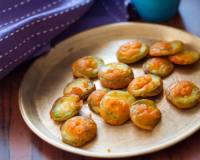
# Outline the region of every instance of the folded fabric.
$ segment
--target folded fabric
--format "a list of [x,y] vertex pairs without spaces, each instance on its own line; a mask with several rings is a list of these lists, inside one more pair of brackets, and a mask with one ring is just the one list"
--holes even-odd
[[[59,33],[64,32],[55,40],[59,39],[59,40],[85,29],[99,25],[114,22],[119,22],[127,20],[127,15],[124,0],[54,0],[15,0],[11,1],[1,1],[0,4],[0,72],[0,79],[6,75],[18,65],[26,60],[38,55],[49,49],[50,41],[55,38]],[[77,21],[81,17],[82,17],[77,23],[72,26],[71,25]]]

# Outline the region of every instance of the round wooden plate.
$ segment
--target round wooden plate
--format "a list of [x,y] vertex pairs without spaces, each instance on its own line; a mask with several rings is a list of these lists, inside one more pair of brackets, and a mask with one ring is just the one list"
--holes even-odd
[[[21,113],[26,123],[33,132],[47,142],[57,147],[70,152],[86,156],[111,158],[118,157],[126,157],[144,154],[160,150],[176,143],[184,139],[196,131],[200,128],[200,106],[184,111],[175,108],[168,102],[163,94],[155,99],[162,113],[162,120],[151,133],[137,128],[130,122],[120,126],[111,126],[103,122],[101,118],[93,113],[89,110],[86,103],[82,109],[80,114],[86,116],[90,114],[97,124],[98,128],[98,135],[95,140],[80,148],[76,148],[63,143],[60,136],[60,125],[55,123],[50,119],[49,112],[52,105],[55,100],[62,95],[64,86],[72,79],[71,66],[72,62],[78,58],[87,55],[96,55],[104,59],[105,63],[116,62],[116,52],[119,46],[128,40],[139,39],[151,45],[154,41],[161,40],[181,40],[190,48],[200,51],[200,39],[188,33],[169,27],[159,25],[140,23],[120,23],[100,27],[83,32],[63,41],[50,51],[50,53],[40,58],[34,63],[25,76],[20,89],[19,97],[19,101]],[[168,77],[164,79],[164,88],[173,83],[180,80],[191,80],[195,83],[200,86],[200,63],[195,63],[197,64],[185,67],[176,67],[174,72]],[[144,74],[142,70],[142,62],[132,65],[133,70],[135,77]],[[98,81],[95,81],[97,88],[101,87]]]

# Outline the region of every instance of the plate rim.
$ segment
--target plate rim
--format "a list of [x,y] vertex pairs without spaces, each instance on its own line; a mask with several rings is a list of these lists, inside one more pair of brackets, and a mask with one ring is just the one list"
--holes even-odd
[[[190,136],[198,130],[200,129],[200,124],[196,126],[187,132],[184,133],[180,136],[167,142],[168,143],[161,144],[152,148],[147,149],[140,152],[132,152],[114,153],[110,152],[106,153],[99,153],[93,152],[67,145],[68,147],[67,149],[62,147],[59,143],[52,140],[47,136],[44,134],[35,126],[26,113],[24,105],[22,101],[23,97],[22,96],[22,87],[24,84],[33,65],[34,65],[38,62],[37,61],[44,57],[40,57],[30,65],[25,74],[20,85],[19,91],[18,94],[18,99],[19,109],[22,117],[25,123],[32,132],[46,142],[54,146],[55,147],[71,153],[76,154],[83,156],[93,157],[100,158],[122,158],[126,157],[137,156],[152,153],[169,147],[185,139]],[[200,38],[197,36],[182,30],[174,28],[170,26],[168,26],[157,24],[148,23],[134,22],[120,22],[122,23],[117,23],[104,25],[87,30],[76,34],[70,37],[65,39],[57,44],[56,46],[58,45],[64,41],[69,41],[75,39],[81,35],[86,34],[89,32],[94,31],[100,30],[103,28],[107,27],[107,28],[126,25],[131,25],[129,26],[137,25],[157,27],[173,30],[187,34],[200,41]]]

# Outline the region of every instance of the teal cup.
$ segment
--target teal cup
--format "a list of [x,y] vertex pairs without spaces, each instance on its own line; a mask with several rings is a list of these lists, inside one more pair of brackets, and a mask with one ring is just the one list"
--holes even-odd
[[180,1],[181,0],[131,0],[131,2],[135,7],[138,13],[141,17],[143,20],[153,22],[157,22],[166,21],[173,17],[177,13]]

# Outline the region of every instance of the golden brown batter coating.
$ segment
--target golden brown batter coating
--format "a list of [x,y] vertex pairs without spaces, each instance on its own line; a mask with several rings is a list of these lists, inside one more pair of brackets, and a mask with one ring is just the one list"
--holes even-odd
[[147,55],[149,51],[149,47],[144,43],[138,40],[134,40],[136,41],[131,41],[126,43],[121,46],[117,52],[117,57],[120,62],[128,64],[136,62],[147,56]]
[[145,73],[150,73],[161,77],[165,77],[171,74],[174,68],[174,65],[168,60],[163,58],[159,58],[155,57],[157,58],[152,58],[146,61],[143,65],[143,69]]
[[196,62],[200,59],[200,53],[195,51],[187,50],[184,51],[179,53],[172,56],[169,56],[169,59],[172,63],[180,65],[188,65],[192,64]]
[[155,96],[161,93],[161,92],[163,88],[163,83],[161,78],[157,76],[150,74],[148,74],[146,75],[134,78],[132,81],[129,85],[128,88],[128,92],[134,96],[135,97],[150,97]]
[[104,64],[104,61],[100,58],[93,56],[86,56],[81,58],[80,58],[73,63],[72,65],[72,69],[74,77],[79,77],[79,78],[83,77],[88,78],[96,78],[98,75],[99,67]]
[[102,99],[100,103],[100,114],[106,123],[113,125],[120,125],[126,122],[130,118],[129,114],[129,110],[131,105],[135,100],[135,98],[127,92],[125,91],[114,90],[109,92],[102,98]]
[[183,42],[179,41],[180,40],[176,40],[174,41],[169,42],[163,41],[154,43],[150,48],[150,50],[149,54],[152,56],[164,56],[173,55],[177,53],[182,51],[184,49],[184,45]]
[[78,116],[76,116],[66,121],[61,127],[61,134],[63,142],[64,142],[70,145],[78,147],[83,145],[89,142],[95,138],[97,133],[97,128],[96,124],[92,119],[84,117]]
[[199,104],[200,98],[200,89],[193,83],[189,81],[187,81],[183,80],[185,81],[180,81],[176,83],[169,86],[165,93],[166,93],[166,97],[172,104],[178,108],[182,109],[186,109],[194,107],[198,102]]
[[59,98],[55,101],[51,110],[50,113],[51,118],[56,121],[64,121],[76,115],[77,115],[81,108],[83,104],[83,102],[78,95],[72,94],[67,94],[69,95],[65,96]]
[[96,88],[93,82],[92,83],[89,79],[83,78],[79,78],[77,79],[76,79],[67,84],[65,88],[64,89],[64,95],[67,95],[71,93],[79,95],[81,99],[83,99],[87,98],[90,93],[96,89]]
[[107,89],[100,89],[98,90],[97,90],[93,92],[89,95],[88,100],[87,98],[88,105],[92,111],[98,114],[99,114],[100,106],[100,102],[103,97],[106,93],[108,93],[109,90]]
[[128,65],[121,63],[109,63],[111,64],[107,64],[101,67],[99,73],[99,78],[101,83],[105,88],[116,89],[120,89],[124,88],[130,83],[133,78],[133,74],[132,70]]
[[157,125],[161,118],[161,114],[160,110],[156,107],[155,103],[151,100],[145,99],[141,99],[143,100],[139,100],[134,103],[133,104],[130,109],[130,116],[133,123],[138,127],[142,129],[149,130],[151,130]]

